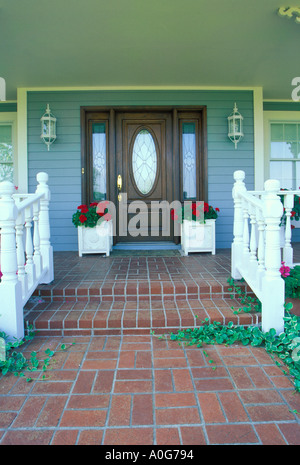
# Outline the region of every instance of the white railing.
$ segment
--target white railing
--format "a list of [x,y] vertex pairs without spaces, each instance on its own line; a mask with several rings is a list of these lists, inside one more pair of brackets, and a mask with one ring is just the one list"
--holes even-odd
[[[285,212],[283,221],[281,221],[280,234],[280,247],[282,252],[281,254],[282,260],[286,266],[293,267],[300,264],[294,262],[292,242],[291,243],[292,235],[292,224],[291,220],[292,216],[292,212],[294,205],[294,199],[295,195],[299,195],[299,190],[295,191],[291,190],[281,190],[277,194],[283,197],[283,204]],[[265,192],[266,191],[248,191],[248,193],[253,195],[258,198],[261,199]]]
[[[244,171],[235,171],[234,176],[235,183],[233,189],[234,211],[234,239],[232,245],[232,268],[231,272],[234,279],[244,279],[262,303],[262,329],[265,333],[273,327],[279,335],[284,329],[284,312],[285,290],[284,281],[281,276],[280,269],[282,260],[280,242],[280,225],[283,212],[283,206],[278,194],[281,194],[279,180],[266,180],[263,192],[248,192],[244,183],[245,175]],[[290,245],[290,237],[284,253],[288,254]]]
[[293,267],[300,264],[294,262],[293,249],[291,240],[292,238],[291,215],[294,205],[294,199],[295,195],[299,195],[299,191],[292,191],[281,190],[279,194],[281,196],[283,196],[283,203],[285,211],[285,221],[281,228],[281,239],[282,255],[282,259],[285,263],[286,266]]
[[50,192],[48,185],[48,173],[37,173],[37,179],[38,185],[34,194],[16,194],[13,184],[7,181],[0,183],[0,236],[1,240],[0,261],[2,274],[0,286],[0,331],[3,331],[11,337],[22,338],[24,334],[24,327],[23,308],[26,303],[38,285],[42,283],[49,283],[54,279],[53,258],[53,249],[50,242],[49,210]]

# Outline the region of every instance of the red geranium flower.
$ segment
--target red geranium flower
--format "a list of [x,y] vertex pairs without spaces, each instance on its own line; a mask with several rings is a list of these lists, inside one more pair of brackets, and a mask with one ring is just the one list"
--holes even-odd
[[220,210],[220,209],[216,207],[215,209],[218,213]]
[[98,205],[98,202],[92,202],[91,204],[90,202],[90,207],[93,207]]
[[86,213],[88,212],[88,208],[87,205],[81,205],[76,208],[82,211],[80,212],[82,213]]
[[205,202],[204,203],[204,212],[208,212],[209,210],[209,204]]
[[176,213],[174,209],[171,209],[171,216],[172,220],[177,220],[178,219],[178,215]]
[[83,214],[82,213],[79,217],[79,221],[82,223],[84,223],[87,219],[87,217]]

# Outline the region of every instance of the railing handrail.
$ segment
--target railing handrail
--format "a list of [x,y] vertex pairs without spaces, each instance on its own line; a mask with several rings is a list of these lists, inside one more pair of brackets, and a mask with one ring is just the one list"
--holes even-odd
[[248,192],[243,192],[240,194],[243,199],[247,201],[254,206],[259,209],[262,210],[263,206],[262,200],[255,197],[254,193],[250,192],[246,191]]
[[11,337],[22,338],[24,333],[23,307],[38,285],[42,283],[48,284],[54,279],[53,262],[53,251],[50,241],[49,206],[50,192],[47,173],[38,173],[36,178],[38,183],[34,194],[22,194],[16,193],[13,184],[7,181],[0,182],[0,231],[1,243],[0,258],[2,275],[0,285],[0,329]]
[[[19,213],[20,212],[24,210],[31,205],[32,205],[37,201],[46,195],[42,192],[38,194],[37,193],[29,194],[26,195],[26,198],[23,200],[16,202],[16,206]],[[12,198],[13,197],[16,201],[16,195],[18,195],[19,197],[23,196],[19,194],[13,194]]]

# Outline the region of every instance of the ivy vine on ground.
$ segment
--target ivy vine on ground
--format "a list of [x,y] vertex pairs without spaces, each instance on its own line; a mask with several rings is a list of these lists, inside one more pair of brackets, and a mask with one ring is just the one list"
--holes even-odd
[[[176,333],[172,333],[168,336],[164,335],[159,338],[168,338],[173,341],[178,341],[179,344],[183,343],[189,346],[195,345],[199,348],[203,348],[206,345],[222,344],[228,346],[235,344],[240,344],[244,346],[261,347],[265,349],[274,362],[291,381],[294,385],[296,392],[300,392],[300,318],[290,313],[293,304],[285,304],[284,330],[281,334],[277,335],[275,329],[272,329],[268,332],[263,332],[259,326],[235,326],[233,322],[223,325],[219,322],[215,322],[209,323],[209,318],[204,319],[198,327],[180,330]],[[246,311],[249,311],[253,304],[256,309],[257,302],[251,300],[246,306]],[[213,360],[208,358],[209,364],[215,371],[216,367]],[[207,352],[203,350],[204,356],[209,357]]]
[[[256,297],[251,295],[247,295],[246,291],[242,290],[241,286],[237,285],[233,278],[229,278],[227,281],[229,285],[228,292],[235,292],[229,296],[233,299],[235,298],[241,301],[242,307],[235,309],[232,306],[231,308],[234,314],[238,314],[242,312],[249,313],[253,311],[258,313],[261,312],[261,304],[260,300]],[[244,279],[241,279],[240,282],[244,282]]]
[[17,349],[27,342],[33,339],[35,335],[30,326],[28,329],[28,334],[22,339],[17,339],[13,341],[9,341],[7,336],[4,332],[0,332],[0,337],[4,339],[5,343],[5,355],[4,360],[0,360],[0,369],[3,376],[12,373],[18,377],[24,377],[28,383],[34,379],[31,375],[31,373],[38,372],[43,372],[41,379],[43,380],[47,378],[45,372],[49,369],[51,360],[53,360],[53,357],[57,352],[66,350],[75,342],[68,345],[62,344],[59,349],[54,351],[48,348],[44,351],[44,358],[39,358],[40,352],[32,351],[29,358],[26,358],[22,352]]

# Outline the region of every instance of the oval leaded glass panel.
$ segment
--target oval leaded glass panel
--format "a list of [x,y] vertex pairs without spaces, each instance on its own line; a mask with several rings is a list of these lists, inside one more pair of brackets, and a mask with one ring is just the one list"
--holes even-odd
[[148,194],[152,189],[156,178],[157,170],[157,156],[155,144],[153,137],[149,131],[143,128],[137,135],[133,146],[132,157],[132,168],[134,180],[139,191],[144,195]]

